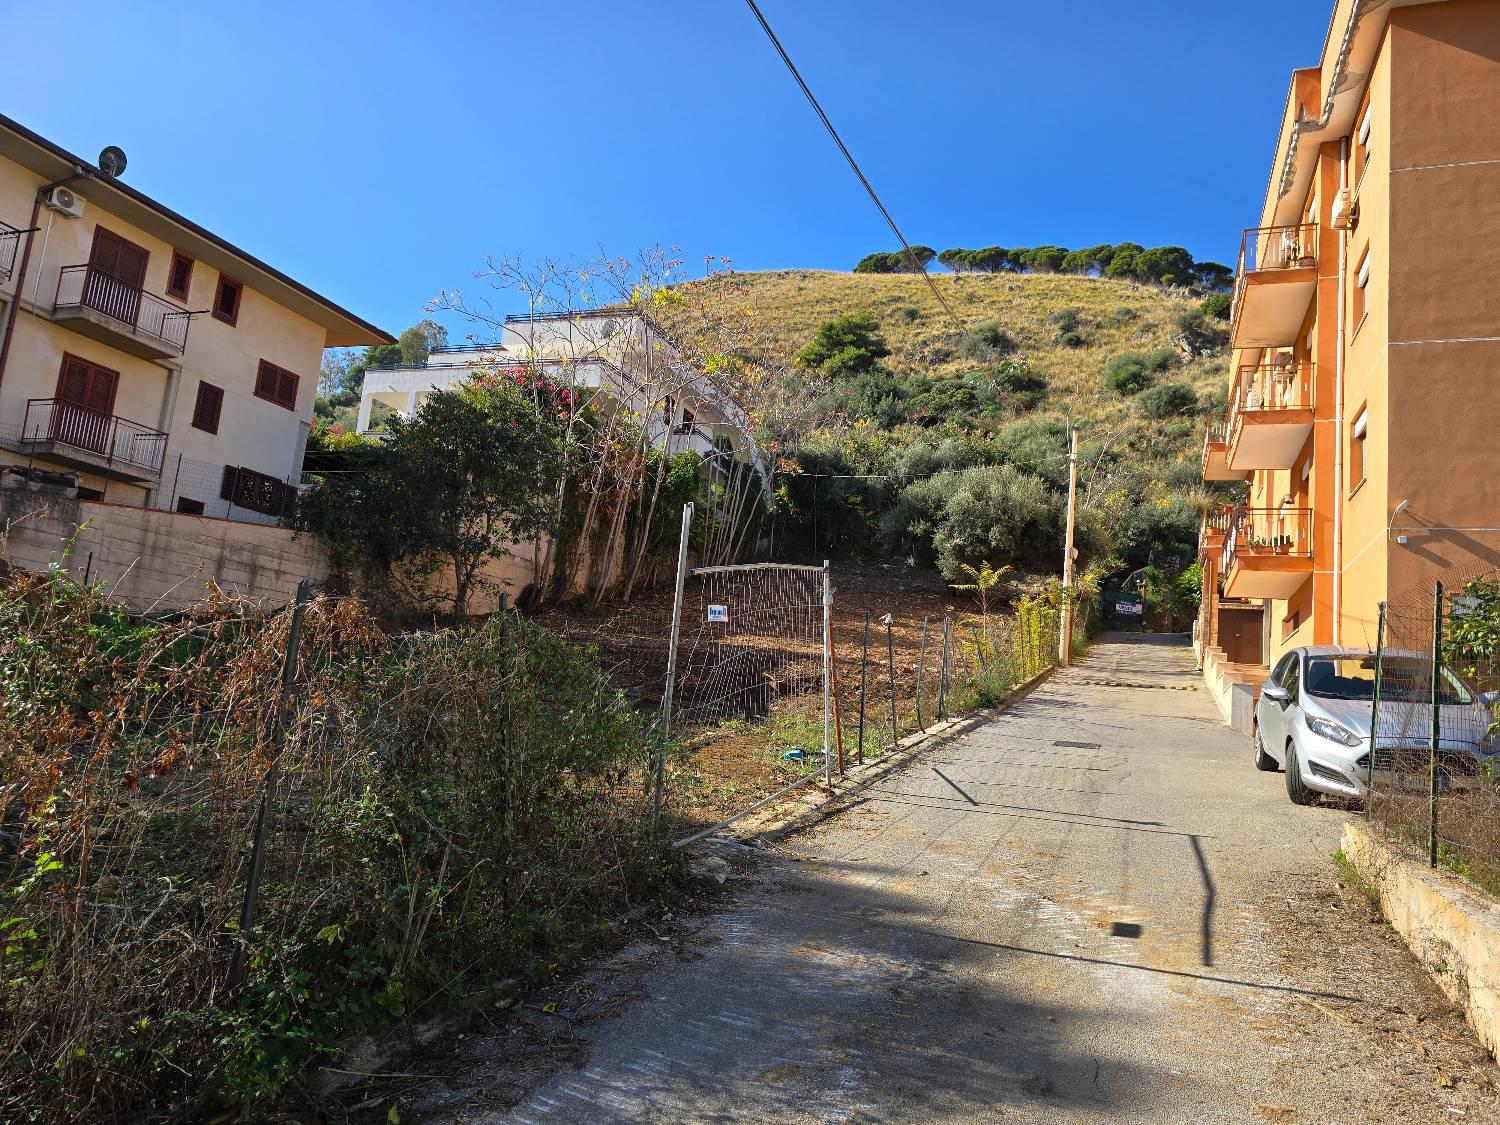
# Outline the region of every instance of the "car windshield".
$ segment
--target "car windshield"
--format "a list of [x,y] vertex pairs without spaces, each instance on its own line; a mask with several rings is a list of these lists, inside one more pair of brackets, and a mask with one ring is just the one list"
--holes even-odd
[[[1304,687],[1308,694],[1321,699],[1368,701],[1372,700],[1375,678],[1375,656],[1358,657],[1309,656]],[[1428,703],[1431,698],[1431,664],[1418,658],[1388,656],[1382,661],[1382,701],[1401,703]],[[1440,703],[1444,705],[1470,705],[1473,697],[1448,668],[1440,671]]]

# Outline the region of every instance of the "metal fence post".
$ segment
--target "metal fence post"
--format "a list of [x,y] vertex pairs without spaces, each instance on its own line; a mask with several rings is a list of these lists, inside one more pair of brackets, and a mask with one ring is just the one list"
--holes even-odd
[[1377,628],[1377,640],[1375,656],[1374,682],[1372,689],[1371,731],[1370,742],[1370,763],[1367,781],[1365,808],[1367,822],[1372,821],[1375,795],[1375,785],[1377,774],[1379,720],[1386,624],[1387,605],[1383,600],[1379,605]]
[[830,738],[831,716],[831,676],[832,672],[831,627],[832,594],[829,561],[825,560],[822,573],[823,607],[823,746],[825,784],[831,787],[832,748]]
[[917,725],[919,730],[925,730],[922,712],[922,696],[923,680],[925,676],[925,656],[927,644],[928,624],[928,616],[924,615],[921,630],[921,637],[919,647],[919,657],[915,688],[915,704]]
[[937,716],[939,721],[945,720],[947,716],[947,683],[949,671],[951,621],[945,614],[943,621],[943,638],[939,670],[939,686]]
[[259,884],[263,870],[265,842],[271,801],[279,773],[279,761],[285,738],[287,714],[287,701],[295,676],[300,635],[309,586],[308,579],[304,578],[298,584],[284,654],[280,693],[276,703],[277,711],[273,733],[273,751],[261,795],[238,930],[238,940],[232,956],[229,970],[228,985],[231,994],[238,991],[246,980],[249,933],[254,924]]
[[1434,584],[1431,678],[1431,728],[1430,735],[1428,837],[1429,866],[1435,868],[1438,860],[1438,820],[1439,756],[1441,712],[1440,707],[1441,687],[1443,609],[1443,583],[1437,580]]
[[866,707],[866,693],[870,627],[869,613],[864,613],[863,643],[859,692],[859,711],[856,755],[859,763],[863,764],[863,743]]
[[674,601],[666,677],[662,707],[662,741],[658,751],[653,788],[652,826],[654,831],[659,824],[667,745],[670,735],[676,667],[689,538],[694,512],[694,504],[688,501],[683,508]]
[[883,620],[887,631],[888,665],[890,712],[892,736],[893,749],[899,740],[896,704],[896,685],[894,663],[893,624],[893,616],[888,612]]

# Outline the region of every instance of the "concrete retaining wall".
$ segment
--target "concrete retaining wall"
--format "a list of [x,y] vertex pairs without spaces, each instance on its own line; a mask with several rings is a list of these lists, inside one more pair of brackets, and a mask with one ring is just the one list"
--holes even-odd
[[1465,1010],[1469,1022],[1492,1055],[1500,1055],[1500,907],[1493,899],[1450,874],[1400,856],[1360,823],[1352,822],[1345,827],[1341,849],[1354,868],[1377,892],[1385,916],[1448,996]]
[[329,576],[328,553],[315,541],[284,528],[76,499],[59,490],[38,488],[21,483],[0,490],[0,560],[18,568],[41,571],[58,562],[77,577],[109,583],[112,595],[134,609],[175,610],[202,599],[213,580],[228,593],[264,601],[268,607],[277,607],[291,600],[298,581],[306,576],[319,584]]

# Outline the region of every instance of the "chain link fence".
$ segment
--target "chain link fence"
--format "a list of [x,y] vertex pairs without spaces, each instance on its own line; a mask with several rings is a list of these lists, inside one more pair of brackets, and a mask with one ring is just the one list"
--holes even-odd
[[1368,761],[1370,786],[1365,815],[1390,837],[1422,847],[1431,866],[1443,866],[1500,895],[1500,722],[1500,660],[1495,649],[1500,638],[1500,569],[1478,564],[1449,571],[1432,583],[1410,590],[1382,607],[1372,704],[1372,752]]

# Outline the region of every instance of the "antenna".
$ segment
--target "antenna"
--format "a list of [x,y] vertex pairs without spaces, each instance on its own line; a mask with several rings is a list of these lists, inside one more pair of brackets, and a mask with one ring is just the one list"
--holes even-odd
[[122,175],[127,165],[126,153],[118,146],[108,145],[100,153],[97,164],[101,172],[107,177],[113,179]]

